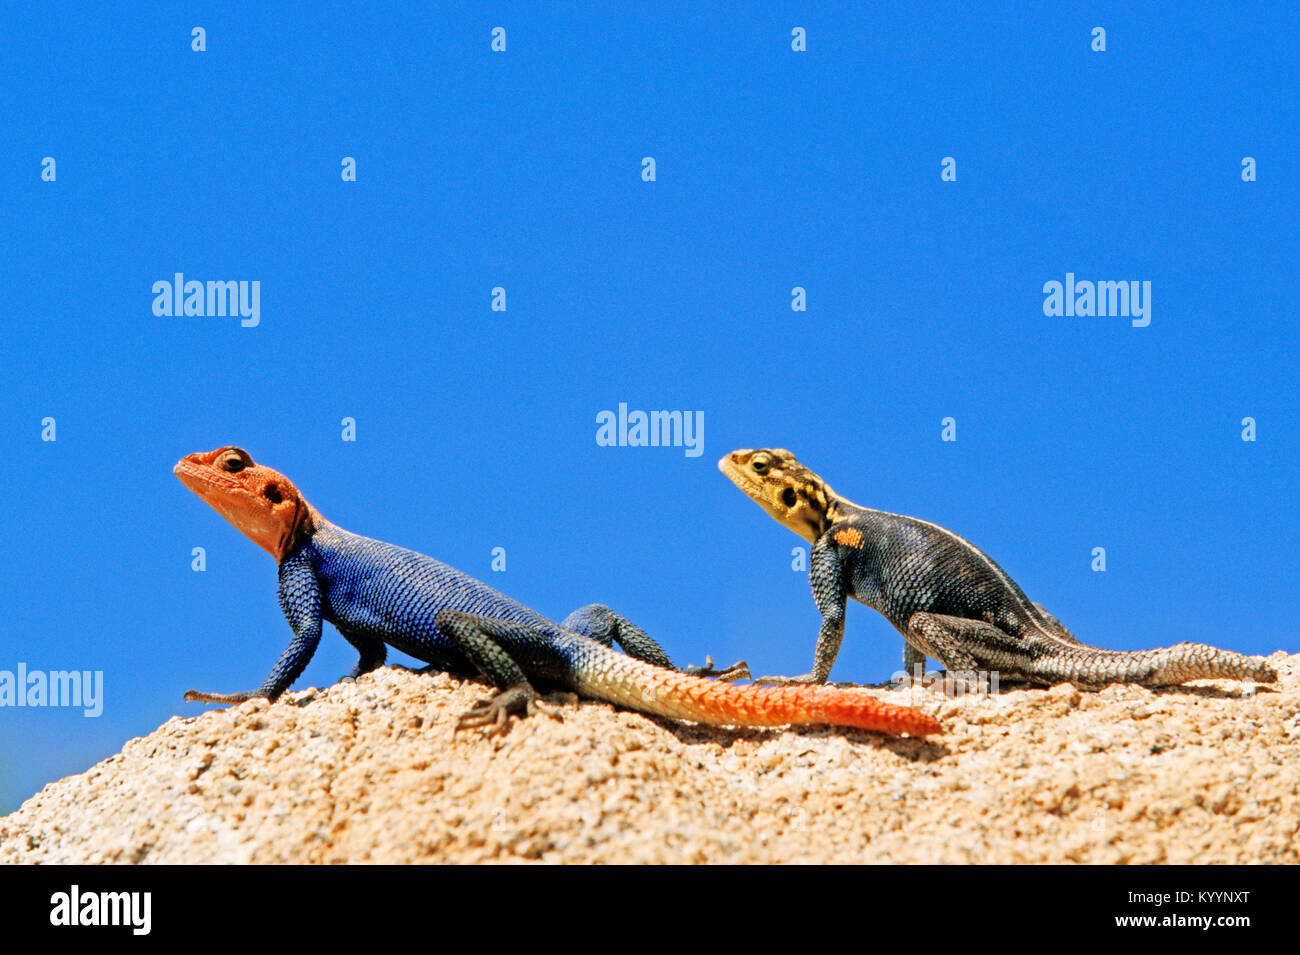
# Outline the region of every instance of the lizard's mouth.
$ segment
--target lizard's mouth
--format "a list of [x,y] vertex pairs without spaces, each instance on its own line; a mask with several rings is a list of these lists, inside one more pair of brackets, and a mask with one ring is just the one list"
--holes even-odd
[[734,452],[723,456],[718,462],[718,469],[738,486],[743,488],[747,485],[752,483],[737,464],[734,459]]
[[174,473],[185,486],[237,526],[241,524],[234,515],[244,515],[250,510],[249,503],[256,503],[256,495],[251,494],[241,482],[209,467],[202,466],[183,459],[174,468]]
[[257,539],[250,527],[270,521],[273,508],[252,492],[238,476],[229,474],[187,457],[177,462],[173,470],[178,479],[189,489],[224,516],[237,527]]
[[782,523],[786,523],[788,519],[787,510],[768,500],[767,487],[761,482],[753,478],[735,459],[735,453],[722,457],[718,463],[719,470],[743,492],[777,520]]
[[718,468],[729,480],[750,497],[760,504],[764,503],[761,484],[752,478],[735,459],[735,452],[721,458],[718,463]]
[[207,466],[193,462],[188,458],[182,458],[174,467],[174,473],[185,486],[202,497],[216,490],[227,491],[243,487],[237,481]]

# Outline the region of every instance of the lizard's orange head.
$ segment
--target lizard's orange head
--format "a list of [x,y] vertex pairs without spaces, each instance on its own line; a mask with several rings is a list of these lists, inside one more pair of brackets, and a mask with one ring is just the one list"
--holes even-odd
[[283,559],[302,534],[310,533],[318,516],[289,480],[271,468],[255,464],[248,452],[236,447],[228,446],[209,452],[194,453],[183,458],[175,465],[174,472],[179,479],[238,529],[279,561]]
[[808,540],[815,542],[829,525],[837,497],[821,478],[798,462],[792,453],[783,449],[741,449],[723,457],[719,462],[720,470],[777,521]]

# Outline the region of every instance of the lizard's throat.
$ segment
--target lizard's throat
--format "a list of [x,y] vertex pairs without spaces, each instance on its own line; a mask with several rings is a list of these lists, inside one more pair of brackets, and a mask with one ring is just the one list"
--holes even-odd
[[278,507],[273,510],[248,506],[239,501],[220,494],[215,494],[204,499],[242,533],[279,562],[295,549],[299,542],[314,531],[314,518],[319,516],[311,506],[300,499],[288,507]]

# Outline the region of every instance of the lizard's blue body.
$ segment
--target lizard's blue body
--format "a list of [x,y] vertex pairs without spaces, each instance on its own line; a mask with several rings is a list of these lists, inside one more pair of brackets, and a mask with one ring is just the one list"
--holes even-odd
[[[314,532],[279,564],[280,604],[296,635],[261,689],[273,699],[294,682],[308,663],[321,636],[321,620],[330,621],[361,654],[353,677],[383,664],[388,644],[441,670],[463,671],[484,668],[503,689],[515,681],[507,662],[512,661],[534,678],[576,689],[572,677],[630,624],[600,604],[581,608],[559,625],[465,573],[431,557],[389,543],[360,536],[318,518]],[[639,658],[672,669],[668,656],[639,631],[629,635]],[[500,660],[466,636],[476,628],[491,630],[493,640],[509,657]]]

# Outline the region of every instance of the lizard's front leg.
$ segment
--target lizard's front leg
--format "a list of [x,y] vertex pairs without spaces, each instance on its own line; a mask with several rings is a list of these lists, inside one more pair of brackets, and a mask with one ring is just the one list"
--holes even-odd
[[813,671],[797,677],[768,676],[754,681],[759,685],[825,683],[828,679],[842,642],[845,624],[846,596],[843,580],[844,568],[834,544],[828,536],[822,536],[814,545],[811,552],[809,572],[815,603],[823,618],[816,645]]
[[751,678],[745,661],[740,661],[724,669],[713,669],[712,658],[707,655],[705,667],[688,666],[684,668],[677,668],[656,641],[621,615],[602,604],[591,604],[574,611],[561,623],[564,628],[580,634],[611,648],[616,640],[628,655],[654,665],[697,676],[732,681]]
[[281,607],[295,635],[294,639],[283,652],[262,686],[256,690],[227,694],[208,693],[190,689],[185,695],[185,700],[190,701],[232,704],[259,697],[274,701],[299,677],[311,659],[320,640],[322,627],[320,587],[309,561],[300,554],[286,559],[280,566],[280,601]]

